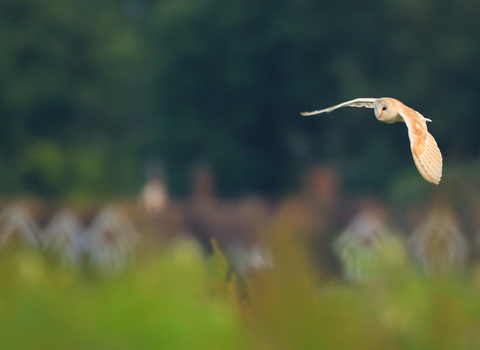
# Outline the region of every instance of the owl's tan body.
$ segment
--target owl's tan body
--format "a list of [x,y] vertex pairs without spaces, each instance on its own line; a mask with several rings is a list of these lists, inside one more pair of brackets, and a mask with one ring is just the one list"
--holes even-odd
[[405,122],[407,126],[413,159],[421,175],[428,181],[435,184],[439,184],[442,174],[442,155],[433,136],[428,132],[426,122],[431,120],[424,118],[421,114],[397,100],[392,98],[358,98],[323,110],[302,113],[302,115],[313,115],[332,111],[343,106],[374,108],[375,115],[378,120],[386,123]]

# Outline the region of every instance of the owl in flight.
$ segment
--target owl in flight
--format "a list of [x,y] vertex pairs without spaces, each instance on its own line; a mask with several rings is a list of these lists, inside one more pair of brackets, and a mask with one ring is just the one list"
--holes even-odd
[[378,120],[386,123],[405,122],[407,126],[411,149],[414,161],[420,173],[427,181],[438,185],[442,175],[442,155],[433,136],[428,132],[426,122],[431,120],[423,117],[420,113],[405,105],[396,99],[390,98],[357,98],[325,109],[311,112],[303,112],[302,115],[307,116],[326,112],[330,112],[338,108],[347,106],[352,107],[359,107],[374,108],[375,115]]

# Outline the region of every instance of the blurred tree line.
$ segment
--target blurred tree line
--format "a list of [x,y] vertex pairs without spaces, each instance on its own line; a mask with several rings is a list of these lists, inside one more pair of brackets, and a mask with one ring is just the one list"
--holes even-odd
[[446,170],[459,162],[476,162],[480,145],[477,129],[480,125],[475,112],[479,109],[480,59],[480,3],[468,0],[332,1],[300,0],[261,1],[215,0],[61,0],[2,0],[0,7],[0,193],[7,194],[30,192],[52,196],[86,197],[131,194],[138,188],[144,179],[143,168],[151,157],[160,157],[166,165],[170,184],[175,194],[184,193],[188,187],[191,165],[200,160],[210,160],[218,174],[222,194],[236,194],[249,191],[278,194],[290,189],[306,165],[316,161],[331,163],[339,169],[347,187],[383,191],[404,176],[417,176],[404,124],[389,126],[376,121],[371,110],[341,110],[333,114],[308,118],[298,115],[302,111],[323,108],[356,97],[395,97],[433,120],[429,127],[444,154]]

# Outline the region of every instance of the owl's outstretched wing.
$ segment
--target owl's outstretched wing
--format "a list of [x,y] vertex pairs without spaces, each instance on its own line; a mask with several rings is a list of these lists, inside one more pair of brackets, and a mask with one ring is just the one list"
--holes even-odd
[[309,112],[302,112],[301,115],[306,116],[308,116],[322,113],[327,112],[327,113],[332,111],[338,108],[349,106],[350,107],[359,107],[374,108],[374,102],[378,99],[376,98],[358,98],[353,100],[352,100],[321,110],[320,110]]
[[442,174],[442,155],[433,136],[428,132],[426,124],[427,119],[425,118],[419,113],[408,107],[406,107],[399,113],[404,120],[407,126],[413,158],[418,170],[425,179],[430,182],[435,184],[439,184]]

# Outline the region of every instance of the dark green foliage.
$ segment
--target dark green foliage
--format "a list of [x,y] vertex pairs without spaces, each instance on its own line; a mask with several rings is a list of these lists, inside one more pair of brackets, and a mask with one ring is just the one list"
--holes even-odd
[[341,169],[348,189],[384,190],[403,169],[413,167],[404,125],[387,126],[377,122],[369,110],[342,110],[330,115],[308,118],[300,117],[299,111],[326,107],[350,98],[393,96],[435,121],[429,125],[446,158],[446,169],[451,160],[475,160],[480,146],[476,132],[480,76],[478,35],[480,6],[472,1],[411,1],[321,2],[310,0],[276,2],[197,0],[62,1],[4,0],[0,5],[0,193],[31,192],[54,196],[87,197],[131,193],[140,185],[142,168],[149,156],[161,157],[167,165],[174,193],[185,193],[190,165],[198,159],[211,161],[220,177],[221,192],[229,194],[252,190],[278,194],[293,185],[299,170],[312,161],[334,162]]

